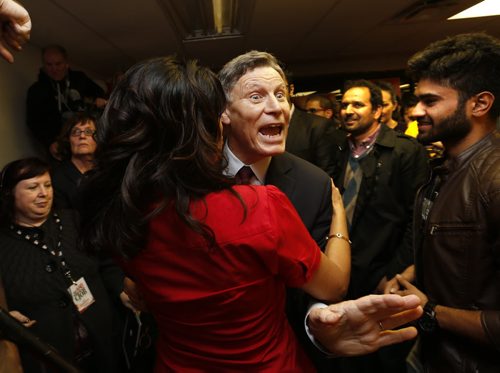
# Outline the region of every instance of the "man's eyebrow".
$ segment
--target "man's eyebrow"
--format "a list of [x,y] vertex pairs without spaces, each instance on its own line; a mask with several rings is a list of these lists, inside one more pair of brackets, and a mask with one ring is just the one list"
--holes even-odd
[[341,103],[344,104],[363,104],[364,106],[364,102],[359,100],[342,100]]
[[424,93],[422,94],[416,94],[417,98],[420,100],[431,99],[435,99],[440,97],[439,95],[431,93]]

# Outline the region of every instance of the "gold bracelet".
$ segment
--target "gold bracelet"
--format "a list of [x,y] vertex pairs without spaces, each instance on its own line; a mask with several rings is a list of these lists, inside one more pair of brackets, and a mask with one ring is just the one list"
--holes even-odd
[[336,238],[344,240],[350,244],[352,244],[352,243],[349,239],[349,238],[340,233],[335,233],[327,236],[326,239],[327,241],[332,238]]

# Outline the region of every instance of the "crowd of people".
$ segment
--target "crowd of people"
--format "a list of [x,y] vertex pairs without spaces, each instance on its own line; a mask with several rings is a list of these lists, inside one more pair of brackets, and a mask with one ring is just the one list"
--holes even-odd
[[[500,368],[500,236],[500,135],[495,128],[500,112],[500,40],[483,33],[456,35],[434,43],[408,59],[408,70],[417,90],[400,101],[390,84],[359,79],[346,82],[338,103],[318,94],[307,98],[303,110],[292,103],[287,77],[278,60],[270,52],[250,51],[232,59],[217,73],[193,61],[169,56],[142,61],[123,72],[109,96],[83,73],[69,69],[67,50],[54,44],[43,49],[39,79],[28,91],[27,124],[42,150],[40,156],[15,160],[2,167],[0,185],[0,308],[32,335],[51,346],[75,371],[92,372],[220,372],[243,371],[276,372],[498,372]],[[34,372],[59,371],[53,361],[38,355],[0,323],[0,372]],[[12,0],[0,0],[0,55],[9,62],[29,37],[31,24],[27,10]],[[131,353],[124,338],[133,338]],[[431,155],[425,146],[440,149]]]

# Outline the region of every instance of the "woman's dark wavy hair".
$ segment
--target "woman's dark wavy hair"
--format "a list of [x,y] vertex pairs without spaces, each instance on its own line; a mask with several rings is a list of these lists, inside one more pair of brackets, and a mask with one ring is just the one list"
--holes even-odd
[[433,43],[409,59],[408,64],[408,74],[415,83],[425,78],[457,90],[462,102],[483,91],[489,91],[494,95],[495,99],[489,113],[494,120],[500,113],[500,40],[484,33],[472,33],[453,36]]
[[211,229],[191,216],[189,210],[190,201],[203,198],[207,193],[230,188],[233,182],[222,174],[227,165],[219,145],[221,138],[219,119],[226,105],[226,99],[220,83],[215,74],[207,68],[201,67],[195,61],[181,62],[173,57],[163,57],[141,62],[130,68],[111,94],[97,131],[96,167],[84,183],[83,195],[84,207],[82,211],[83,225],[82,239],[86,249],[98,251],[110,249],[126,258],[133,257],[144,247],[147,223],[150,219],[168,204],[172,204],[183,221],[196,232],[206,238],[210,245],[215,245],[215,238]]
[[21,181],[45,174],[45,173],[50,171],[50,167],[48,163],[36,157],[30,157],[13,161],[4,166],[0,175],[0,226],[7,226],[14,222],[15,210],[15,197],[13,192],[17,184]]
[[85,112],[78,112],[65,122],[62,129],[60,134],[57,139],[57,151],[59,156],[61,160],[65,160],[70,159],[72,155],[71,150],[70,140],[71,132],[75,126],[81,124],[83,125],[92,122],[97,129],[97,119],[93,114]]

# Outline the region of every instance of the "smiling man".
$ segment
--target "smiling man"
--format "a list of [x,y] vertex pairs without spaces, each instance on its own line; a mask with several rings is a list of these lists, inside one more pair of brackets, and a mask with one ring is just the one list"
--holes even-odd
[[[415,194],[419,186],[424,182],[427,171],[427,159],[423,147],[414,139],[399,133],[380,123],[383,103],[381,89],[373,83],[365,80],[346,82],[341,103],[341,121],[347,135],[333,143],[332,151],[335,162],[333,177],[335,184],[341,189],[349,225],[349,233],[352,244],[351,256],[352,262],[348,299],[353,299],[370,294],[384,292],[385,282],[414,262],[411,250],[413,205]],[[388,348],[364,357],[338,359],[338,372],[399,372],[405,370],[405,345]]]
[[[222,116],[226,137],[224,152],[228,162],[227,175],[239,177],[241,168],[252,171],[250,177],[246,177],[247,182],[257,185],[268,184],[275,185],[286,194],[296,209],[304,224],[320,247],[324,248],[329,230],[332,211],[331,200],[331,186],[329,176],[316,166],[284,151],[290,116],[290,105],[288,100],[287,81],[284,73],[274,56],[266,52],[252,51],[235,58],[227,63],[218,74],[228,100],[227,108]],[[305,334],[303,320],[307,304],[305,297],[298,291],[290,291],[287,296],[287,317],[307,350],[315,351]]]
[[458,35],[434,43],[411,58],[408,63],[410,76],[418,83],[416,93],[419,101],[412,113],[418,123],[420,141],[441,141],[446,149],[444,158],[434,160],[432,177],[418,193],[414,218],[416,262],[403,273],[395,278],[389,291],[394,292],[401,286],[401,294],[417,294],[420,298],[425,313],[418,323],[421,330],[419,347],[409,360],[417,371],[434,372],[500,372],[500,234],[500,135],[495,129],[500,112],[500,40],[483,33]]

